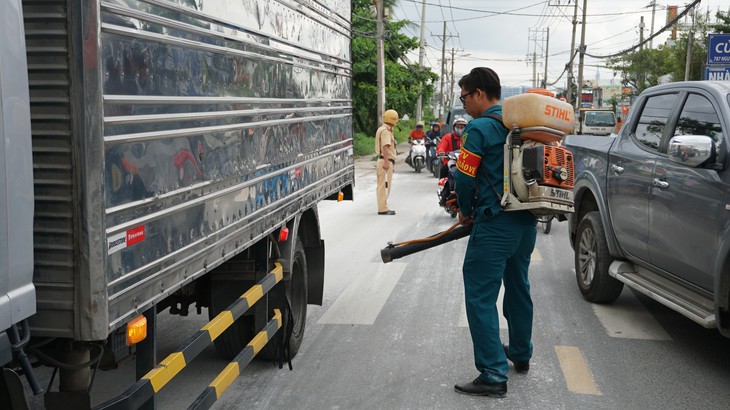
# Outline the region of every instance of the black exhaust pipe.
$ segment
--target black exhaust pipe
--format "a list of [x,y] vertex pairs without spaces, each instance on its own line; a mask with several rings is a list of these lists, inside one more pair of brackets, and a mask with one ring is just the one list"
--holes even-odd
[[415,241],[411,241],[398,245],[389,244],[388,247],[381,249],[381,257],[384,263],[388,263],[400,258],[455,240],[471,235],[472,225],[462,225],[439,237],[442,233],[434,235],[432,237]]

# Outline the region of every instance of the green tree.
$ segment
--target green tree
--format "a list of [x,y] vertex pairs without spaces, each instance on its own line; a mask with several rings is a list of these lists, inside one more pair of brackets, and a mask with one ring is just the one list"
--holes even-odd
[[[355,131],[373,135],[381,120],[377,118],[377,68],[376,23],[370,11],[371,0],[352,0],[353,30],[352,51],[353,67],[353,111]],[[385,37],[385,60],[386,108],[395,109],[401,116],[405,113],[414,114],[417,99],[419,82],[423,82],[423,101],[428,101],[434,91],[434,81],[439,77],[428,68],[419,71],[418,64],[409,62],[406,57],[407,52],[419,48],[419,39],[400,33],[401,29],[413,23],[405,20],[399,21],[392,20],[386,22],[384,27]],[[394,6],[396,0],[385,0],[386,6]]]

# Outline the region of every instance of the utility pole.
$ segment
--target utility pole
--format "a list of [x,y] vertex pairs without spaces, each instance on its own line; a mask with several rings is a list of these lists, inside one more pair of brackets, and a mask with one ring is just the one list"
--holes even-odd
[[[421,25],[420,37],[419,54],[419,70],[423,72],[423,67],[425,52],[425,24],[426,4],[426,0],[422,0]],[[416,112],[416,120],[417,122],[421,121],[422,117],[422,101],[423,83],[419,80],[419,86],[417,103]]]
[[573,93],[572,84],[574,76],[573,75],[573,54],[575,50],[576,31],[577,23],[578,4],[578,0],[572,0],[575,2],[574,9],[574,13],[572,23],[572,40],[571,44],[570,55],[571,59],[568,64],[567,95],[566,95],[568,102],[572,104],[572,95]]
[[[644,75],[643,70],[642,58],[640,56],[637,66],[638,73],[637,74],[637,84],[639,91],[643,91],[644,87],[644,83],[643,78]],[[643,51],[644,47],[643,43],[644,41],[644,30],[645,26],[644,22],[644,18],[645,17],[641,16],[639,25],[640,31],[640,51]]]
[[587,0],[584,0],[582,12],[583,14],[581,32],[581,43],[580,47],[579,68],[579,74],[577,88],[577,109],[579,110],[581,106],[582,100],[583,75],[585,52],[586,47],[585,42],[586,21],[587,7]]
[[536,51],[533,51],[532,62],[533,60],[533,69],[532,84],[532,88],[536,88],[537,86],[537,70]]
[[[655,27],[654,25],[655,21],[656,5],[656,0],[652,0],[651,4],[652,8],[652,9],[651,30],[649,34],[651,37],[654,33],[654,29]],[[652,37],[649,44],[649,48],[652,49],[653,47],[653,39]]]
[[695,12],[694,7],[690,10],[690,16],[692,20],[689,31],[688,36],[688,40],[686,60],[685,69],[684,81],[689,81],[691,71],[692,49],[693,38],[694,34],[693,32],[694,24],[694,15]]
[[549,43],[549,26],[547,29],[546,39],[545,54],[544,73],[544,77],[542,83],[542,88],[547,88],[548,69],[548,65]]
[[455,36],[446,34],[447,23],[445,21],[443,24],[443,35],[439,37],[442,39],[442,50],[441,69],[440,86],[439,109],[439,119],[443,116],[444,108],[443,104],[444,102],[444,83],[446,75],[445,73],[446,69],[446,41],[450,38]]
[[453,106],[453,101],[452,101],[454,93],[455,77],[454,70],[455,50],[456,49],[452,48],[451,53],[451,85],[449,89],[449,95],[447,100],[449,106]]
[[377,13],[376,23],[377,33],[377,106],[378,118],[376,123],[380,124],[385,108],[385,75],[384,52],[384,7],[383,0],[375,0]]

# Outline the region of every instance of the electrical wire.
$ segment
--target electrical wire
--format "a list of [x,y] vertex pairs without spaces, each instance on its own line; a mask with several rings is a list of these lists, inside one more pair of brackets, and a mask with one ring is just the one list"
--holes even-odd
[[669,29],[677,22],[683,17],[698,4],[699,4],[701,0],[695,0],[689,5],[671,21],[666,25],[658,31],[643,41],[629,48],[619,52],[607,55],[594,55],[583,51],[584,56],[585,55],[593,58],[602,59],[622,56],[632,52],[636,49],[646,44],[647,44],[660,34]]

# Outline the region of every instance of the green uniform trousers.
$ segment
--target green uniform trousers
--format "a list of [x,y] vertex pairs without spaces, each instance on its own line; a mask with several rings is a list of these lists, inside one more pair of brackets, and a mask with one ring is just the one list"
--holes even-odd
[[498,313],[496,305],[501,283],[504,282],[503,314],[508,321],[510,356],[515,361],[528,361],[532,355],[531,335],[532,331],[533,311],[528,274],[530,260],[536,241],[536,221],[534,217],[525,215],[520,212],[507,212],[488,218],[477,218],[470,236],[463,267],[463,275],[465,287],[466,311],[474,349],[475,364],[482,380],[491,383],[507,381],[508,363],[501,344]]

